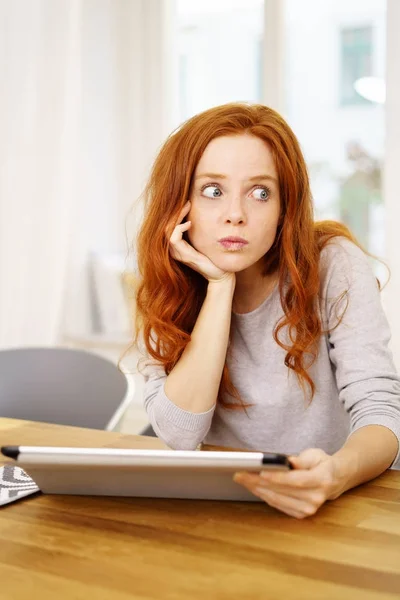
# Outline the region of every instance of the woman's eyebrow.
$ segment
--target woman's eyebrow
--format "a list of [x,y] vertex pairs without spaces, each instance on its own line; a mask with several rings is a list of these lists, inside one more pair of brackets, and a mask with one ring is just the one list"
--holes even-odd
[[[277,179],[271,175],[267,174],[260,174],[262,175],[257,175],[249,178],[246,180],[250,182],[261,181],[266,180],[271,181],[277,184]],[[227,179],[227,176],[222,174],[214,173],[203,173],[198,175],[197,175],[195,179],[209,178],[212,179]]]
[[250,178],[247,180],[251,182],[265,180],[273,181],[274,183],[278,183],[276,178],[271,175],[265,174],[261,174]]
[[212,173],[204,173],[196,176],[196,179],[206,178],[217,179],[225,179],[228,177],[222,174]]

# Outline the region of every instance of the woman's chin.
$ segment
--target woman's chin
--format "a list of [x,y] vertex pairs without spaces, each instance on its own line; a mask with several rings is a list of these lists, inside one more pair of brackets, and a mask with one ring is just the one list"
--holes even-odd
[[253,265],[255,262],[248,259],[238,254],[232,254],[230,255],[219,256],[215,258],[216,259],[211,258],[212,261],[217,267],[226,272],[236,273],[244,270]]

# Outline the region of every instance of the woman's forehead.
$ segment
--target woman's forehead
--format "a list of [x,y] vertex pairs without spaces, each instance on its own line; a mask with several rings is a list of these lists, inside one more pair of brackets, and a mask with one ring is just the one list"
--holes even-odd
[[263,176],[267,175],[271,177],[276,177],[276,170],[274,158],[268,144],[256,136],[247,133],[238,135],[222,136],[216,138],[211,141],[206,148],[197,165],[195,174],[196,178],[210,174],[218,174],[224,177],[234,177],[249,178]]

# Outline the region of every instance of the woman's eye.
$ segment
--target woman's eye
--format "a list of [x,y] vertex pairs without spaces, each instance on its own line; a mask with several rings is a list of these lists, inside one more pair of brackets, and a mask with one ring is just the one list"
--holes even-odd
[[207,197],[212,198],[220,197],[222,193],[219,187],[218,187],[214,185],[210,185],[205,187],[202,191],[203,195]]
[[258,188],[254,190],[252,194],[257,200],[263,201],[267,201],[269,197],[270,194],[268,189],[264,188]]

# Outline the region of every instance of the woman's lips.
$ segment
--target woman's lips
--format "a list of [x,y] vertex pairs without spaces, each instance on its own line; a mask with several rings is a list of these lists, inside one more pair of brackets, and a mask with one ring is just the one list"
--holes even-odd
[[245,239],[237,237],[227,237],[219,240],[219,244],[221,244],[224,248],[228,250],[235,251],[243,249],[248,243]]

